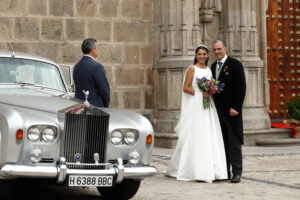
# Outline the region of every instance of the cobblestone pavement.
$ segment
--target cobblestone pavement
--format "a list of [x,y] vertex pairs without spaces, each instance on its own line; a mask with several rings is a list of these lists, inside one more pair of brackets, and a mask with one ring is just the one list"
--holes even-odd
[[242,181],[238,184],[233,184],[228,181],[218,181],[211,184],[200,182],[187,182],[177,181],[172,178],[164,177],[163,172],[166,168],[168,161],[171,157],[173,150],[155,148],[153,154],[152,161],[152,165],[157,167],[159,173],[155,176],[144,180],[137,194],[133,199],[136,200],[152,200],[156,199],[167,200],[179,200],[184,199],[191,200],[195,199],[204,200],[276,200],[287,200],[300,199],[300,146],[292,147],[243,147],[243,161],[244,169],[242,177]]
[[[241,182],[237,184],[233,184],[228,181],[218,181],[211,184],[200,182],[188,182],[176,181],[175,179],[166,177],[163,174],[174,150],[170,149],[165,149],[155,148],[152,157],[152,165],[158,169],[158,174],[153,177],[144,179],[138,192],[132,200],[300,200],[300,146],[293,147],[243,147],[243,155],[244,169]],[[32,189],[25,189],[21,183],[16,199],[25,199],[62,200],[90,200],[103,199],[99,194],[95,188],[61,187],[43,185],[34,181],[26,186]],[[1,200],[6,198],[0,197]]]

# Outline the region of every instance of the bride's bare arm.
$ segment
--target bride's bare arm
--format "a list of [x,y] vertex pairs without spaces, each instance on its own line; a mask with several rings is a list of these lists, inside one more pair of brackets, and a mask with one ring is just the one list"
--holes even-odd
[[186,75],[184,85],[183,91],[186,93],[191,94],[189,95],[194,95],[195,92],[194,89],[191,88],[192,83],[194,75],[194,67],[190,67],[187,72]]

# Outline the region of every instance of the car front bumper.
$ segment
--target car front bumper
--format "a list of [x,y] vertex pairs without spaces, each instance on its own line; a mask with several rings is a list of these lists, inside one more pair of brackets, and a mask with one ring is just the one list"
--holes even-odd
[[148,166],[136,167],[125,167],[123,164],[123,160],[120,158],[117,159],[117,163],[112,165],[110,168],[106,169],[95,170],[79,169],[68,169],[64,158],[60,158],[58,166],[36,166],[38,165],[33,166],[17,165],[10,164],[0,165],[0,175],[4,178],[50,178],[57,179],[57,183],[59,184],[65,181],[67,175],[84,175],[99,176],[110,175],[116,177],[116,183],[119,183],[123,181],[123,179],[139,179],[155,175],[157,171],[155,167]]

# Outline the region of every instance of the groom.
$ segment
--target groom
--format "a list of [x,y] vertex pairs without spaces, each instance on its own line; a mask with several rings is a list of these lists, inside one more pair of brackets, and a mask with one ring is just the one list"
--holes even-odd
[[[213,76],[213,78],[225,84],[224,90],[220,93],[213,95],[219,118],[222,131],[226,155],[227,167],[228,173],[228,177],[232,183],[236,183],[240,182],[242,171],[242,154],[241,145],[244,143],[243,136],[242,105],[244,100],[246,89],[246,85],[245,76],[242,64],[237,60],[228,56],[227,55],[227,50],[226,45],[224,41],[218,39],[213,42],[213,52],[217,60],[213,63],[211,68]],[[230,166],[232,167],[232,171],[233,177],[231,178]]]

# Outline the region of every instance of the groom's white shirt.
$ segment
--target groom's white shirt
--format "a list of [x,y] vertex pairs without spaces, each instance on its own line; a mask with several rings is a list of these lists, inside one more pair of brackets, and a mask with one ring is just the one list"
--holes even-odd
[[[215,71],[217,81],[219,78],[219,76],[221,72],[221,70],[225,62],[228,57],[228,56],[226,53],[225,56],[219,61],[217,60],[216,68]],[[222,64],[221,69],[219,68],[218,63],[221,62]]]
[[228,57],[227,53],[220,61],[217,62],[222,62],[222,66],[223,66],[225,62]]

